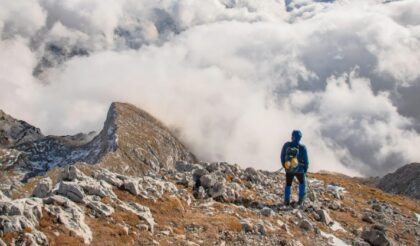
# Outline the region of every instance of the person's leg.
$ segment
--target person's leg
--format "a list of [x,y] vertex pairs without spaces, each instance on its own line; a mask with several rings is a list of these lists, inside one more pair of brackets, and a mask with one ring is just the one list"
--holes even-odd
[[306,182],[305,177],[306,177],[305,173],[297,173],[296,176],[299,182],[299,199],[298,204],[302,204],[304,201],[306,190]]
[[284,204],[289,206],[290,202],[291,189],[294,176],[294,173],[286,173],[286,183],[284,195]]

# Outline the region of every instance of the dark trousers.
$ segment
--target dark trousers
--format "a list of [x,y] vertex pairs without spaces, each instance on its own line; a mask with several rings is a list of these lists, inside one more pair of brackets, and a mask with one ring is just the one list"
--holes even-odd
[[305,174],[303,173],[286,173],[286,186],[292,186],[292,183],[295,176],[296,176],[299,182],[299,184],[305,184]]
[[292,188],[292,183],[295,176],[296,176],[299,182],[299,199],[298,204],[302,204],[304,201],[306,190],[305,174],[303,173],[286,173],[286,183],[284,196],[285,204],[288,205],[290,201],[291,190]]

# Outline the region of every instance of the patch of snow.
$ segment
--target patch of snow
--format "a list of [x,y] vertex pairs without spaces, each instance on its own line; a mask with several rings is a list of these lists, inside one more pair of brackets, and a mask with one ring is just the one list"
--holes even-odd
[[326,233],[322,231],[320,231],[322,236],[328,239],[329,244],[335,246],[351,246],[342,240],[331,234]]
[[345,188],[340,186],[336,185],[329,184],[327,187],[327,191],[328,190],[334,191],[341,192],[345,193],[346,192]]
[[417,221],[419,221],[420,223],[420,214],[415,213],[416,218],[417,216]]
[[324,184],[324,182],[316,179],[308,179],[309,183],[314,187],[316,188],[318,187],[322,187]]
[[346,231],[339,222],[335,221],[332,222],[334,222],[330,228],[334,231],[340,230],[345,231]]

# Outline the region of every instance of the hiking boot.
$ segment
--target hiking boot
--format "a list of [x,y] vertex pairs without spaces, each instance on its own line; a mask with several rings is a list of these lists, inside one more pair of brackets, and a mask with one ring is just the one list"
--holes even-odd
[[297,203],[299,202],[293,202],[292,201],[291,206],[293,209],[297,209],[301,206]]
[[302,206],[304,204],[304,200],[299,200],[297,203],[297,205]]

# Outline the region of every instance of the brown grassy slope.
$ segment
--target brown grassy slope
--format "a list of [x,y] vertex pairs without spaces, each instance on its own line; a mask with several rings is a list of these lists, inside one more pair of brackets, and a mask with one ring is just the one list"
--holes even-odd
[[[314,177],[327,183],[333,183],[345,188],[347,192],[344,197],[343,205],[354,210],[355,214],[352,214],[348,212],[334,211],[330,211],[330,216],[343,225],[346,225],[353,230],[365,227],[370,227],[370,224],[361,220],[361,216],[366,210],[370,210],[371,206],[367,202],[375,197],[378,201],[386,203],[399,209],[402,215],[408,218],[414,218],[414,213],[420,213],[420,201],[402,196],[389,194],[375,188],[359,184],[354,178],[339,175],[323,174],[311,174],[310,177]],[[404,243],[404,245],[416,245],[415,237],[411,232],[404,230],[405,227],[404,222],[393,221],[393,225],[387,226],[387,235],[391,238],[399,237],[399,243]],[[345,236],[340,238],[349,238]]]

